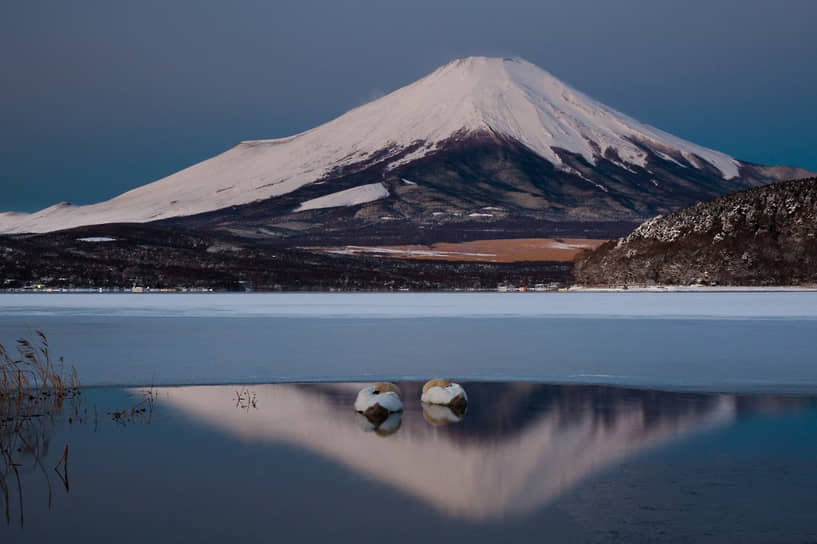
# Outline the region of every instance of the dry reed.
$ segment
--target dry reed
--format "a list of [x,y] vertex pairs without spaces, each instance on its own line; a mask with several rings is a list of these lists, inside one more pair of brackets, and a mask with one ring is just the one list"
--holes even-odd
[[234,399],[236,403],[236,407],[248,412],[252,409],[257,409],[257,397],[255,391],[250,391],[247,387],[243,387],[242,389],[236,390]]
[[[15,357],[0,343],[0,495],[3,499],[6,521],[11,522],[10,495],[14,491],[20,504],[20,524],[23,525],[23,495],[19,470],[23,457],[33,460],[33,464],[45,477],[49,491],[49,508],[51,504],[51,488],[49,474],[42,461],[48,450],[45,427],[48,421],[53,421],[56,415],[62,412],[65,402],[71,402],[75,417],[79,415],[79,405],[76,401],[80,394],[80,384],[76,370],[73,366],[67,369],[62,358],[52,361],[46,335],[37,330],[35,343],[23,338],[17,341]],[[67,462],[68,450],[67,445],[59,464],[64,468],[60,478],[67,489]]]
[[150,423],[152,420],[155,403],[158,397],[155,387],[152,384],[147,388],[140,390],[141,399],[129,407],[108,412],[108,414],[114,422],[124,426],[131,423]]

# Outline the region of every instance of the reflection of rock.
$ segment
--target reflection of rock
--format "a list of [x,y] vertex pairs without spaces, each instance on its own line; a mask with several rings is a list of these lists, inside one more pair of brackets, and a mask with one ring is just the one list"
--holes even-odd
[[387,436],[397,432],[402,424],[402,412],[394,412],[389,414],[384,418],[375,421],[364,413],[356,412],[355,416],[359,426],[364,432],[373,432],[380,436]]
[[363,414],[359,412],[355,412],[355,416],[357,424],[363,431],[367,432],[371,432],[375,430],[377,426],[377,424],[373,422],[367,417]]
[[366,417],[374,426],[378,426],[390,416],[390,411],[379,404],[375,404],[363,411],[357,413]]
[[468,401],[466,392],[459,384],[443,379],[431,379],[423,386],[421,402],[429,404],[449,406],[461,415],[464,413]]
[[423,412],[423,416],[425,420],[433,425],[440,426],[461,422],[465,412],[464,406],[461,411],[459,406],[454,408],[447,406],[424,403],[422,403]]
[[402,413],[400,412],[393,413],[375,429],[375,433],[380,436],[388,436],[398,431],[402,424]]

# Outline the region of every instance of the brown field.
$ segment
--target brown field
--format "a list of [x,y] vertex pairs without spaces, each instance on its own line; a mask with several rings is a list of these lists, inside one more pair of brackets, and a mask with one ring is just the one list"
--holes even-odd
[[364,255],[406,259],[509,263],[527,261],[545,261],[572,262],[583,249],[594,249],[607,240],[570,238],[528,238],[522,239],[481,240],[459,243],[438,243],[431,245],[363,246],[350,246],[309,248],[323,252],[352,255]]

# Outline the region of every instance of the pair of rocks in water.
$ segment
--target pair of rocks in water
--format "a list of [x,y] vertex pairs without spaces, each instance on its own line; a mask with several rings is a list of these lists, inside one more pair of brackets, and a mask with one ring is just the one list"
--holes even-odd
[[[430,423],[437,425],[449,423],[461,419],[465,412],[468,400],[466,392],[459,384],[443,379],[434,379],[427,382],[423,387],[421,398],[424,416]],[[358,393],[354,406],[356,411],[367,419],[374,426],[374,430],[379,430],[386,426],[389,420],[396,420],[398,429],[400,419],[393,416],[403,411],[402,394],[397,385],[387,382],[381,382],[365,388]]]

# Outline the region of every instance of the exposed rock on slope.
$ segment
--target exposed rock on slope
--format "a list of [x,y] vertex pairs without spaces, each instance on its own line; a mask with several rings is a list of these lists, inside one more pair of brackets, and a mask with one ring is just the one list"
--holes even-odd
[[817,282],[817,177],[771,185],[730,194],[671,214],[650,219],[625,238],[606,243],[577,261],[574,273],[579,283],[599,285],[645,283],[677,284],[712,283],[738,285],[793,285]]

